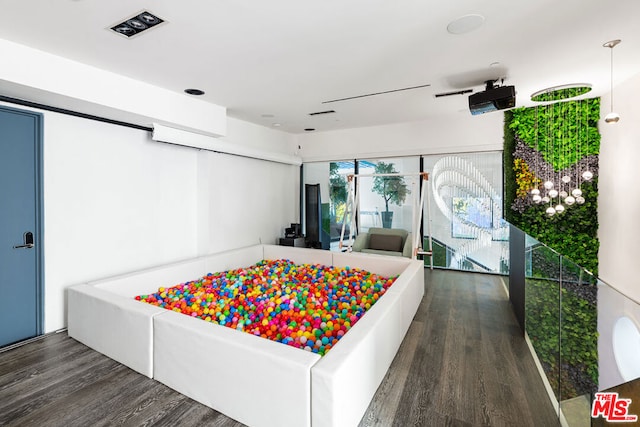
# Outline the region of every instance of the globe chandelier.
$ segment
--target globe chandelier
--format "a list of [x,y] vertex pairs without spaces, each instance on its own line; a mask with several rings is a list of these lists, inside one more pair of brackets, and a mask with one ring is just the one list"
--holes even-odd
[[[564,108],[558,103],[549,104],[535,107],[535,135],[536,153],[534,170],[537,178],[530,192],[534,204],[549,204],[544,213],[550,217],[564,212],[573,205],[583,205],[585,201],[581,185],[592,180],[595,174],[590,170],[589,157],[589,101],[577,100],[574,108]],[[543,128],[539,127],[541,114],[546,118]],[[541,153],[540,139],[544,140],[544,146]],[[576,117],[566,117],[574,111]],[[554,165],[565,168],[556,171]],[[573,148],[570,143],[571,139],[576,142]],[[586,107],[586,117],[581,113]],[[570,124],[575,122],[575,126]]]

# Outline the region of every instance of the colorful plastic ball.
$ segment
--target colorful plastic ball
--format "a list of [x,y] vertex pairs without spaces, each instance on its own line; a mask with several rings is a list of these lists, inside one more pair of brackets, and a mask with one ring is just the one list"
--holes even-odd
[[326,354],[338,341],[385,292],[394,280],[351,267],[340,268],[306,264],[297,265],[287,260],[266,260],[246,268],[217,273],[210,273],[200,279],[179,284],[173,287],[160,287],[156,293],[136,296],[136,300],[201,319],[322,355]]

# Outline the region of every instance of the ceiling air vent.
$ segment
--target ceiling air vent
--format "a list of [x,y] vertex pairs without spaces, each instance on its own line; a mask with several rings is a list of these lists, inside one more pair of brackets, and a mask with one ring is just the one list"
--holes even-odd
[[121,35],[127,38],[131,38],[147,30],[158,26],[166,21],[147,11],[142,11],[126,19],[119,23],[110,27],[109,29],[120,35]]
[[334,110],[324,110],[326,111],[322,111],[309,113],[310,116],[313,116],[322,115],[336,113],[336,111]]
[[434,95],[436,98],[457,95],[464,95],[464,94],[473,92],[473,90],[471,89],[462,89],[464,90],[460,90],[448,92],[438,93]]

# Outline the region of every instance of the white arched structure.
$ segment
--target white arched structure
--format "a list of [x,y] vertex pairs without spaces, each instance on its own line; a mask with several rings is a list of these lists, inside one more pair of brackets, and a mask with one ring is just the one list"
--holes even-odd
[[[434,165],[431,182],[435,202],[441,212],[448,220],[464,229],[465,234],[473,237],[457,248],[450,264],[451,267],[460,268],[464,259],[477,250],[491,245],[492,240],[501,238],[505,233],[505,226],[500,220],[502,216],[501,198],[486,177],[470,162],[462,158],[454,156],[448,156],[442,158]],[[454,198],[473,198],[479,201],[485,201],[491,205],[486,207],[493,213],[491,224],[487,226],[480,226],[455,213],[452,208]]]

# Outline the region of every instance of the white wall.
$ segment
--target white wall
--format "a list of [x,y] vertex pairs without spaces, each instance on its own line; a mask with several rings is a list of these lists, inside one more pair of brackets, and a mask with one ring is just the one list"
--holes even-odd
[[227,136],[218,138],[218,140],[227,142],[261,150],[290,155],[298,155],[298,151],[295,136],[284,132],[251,123],[230,117],[227,117]]
[[304,162],[336,160],[393,157],[432,154],[503,150],[503,113],[490,113],[478,116],[471,116],[467,110],[454,115],[434,118],[425,121],[315,133],[304,134],[297,137],[297,142],[301,148],[299,153]]
[[[630,359],[623,354],[616,357],[614,350],[614,328],[619,318],[623,316],[627,317],[633,321],[638,329],[640,329],[640,306],[612,288],[600,286],[598,290],[597,298],[598,322],[598,334],[599,390],[604,390],[626,382],[619,369],[617,357],[622,356],[628,369],[632,364]],[[638,342],[638,337],[630,336],[621,339],[632,346]],[[640,358],[635,354],[635,372],[640,372]]]
[[292,223],[299,223],[299,166],[294,166],[203,151],[199,160],[199,176],[200,174],[198,212],[205,217],[200,218],[199,243],[200,254],[212,253],[231,248],[236,248],[260,243],[277,244],[278,237],[284,237],[284,229]]
[[602,96],[601,117],[599,129],[602,136],[599,162],[598,201],[599,241],[599,275],[606,282],[621,292],[622,294],[606,287],[600,287],[598,293],[598,318],[599,388],[604,389],[624,382],[617,365],[613,350],[613,329],[616,321],[623,316],[629,317],[640,329],[640,282],[637,265],[640,257],[640,194],[637,189],[640,149],[640,107],[637,100],[640,89],[640,73],[638,75],[614,87],[614,109],[622,116],[617,124],[606,124],[603,119],[610,110],[610,96]]
[[65,288],[76,283],[191,257],[196,255],[197,219],[195,210],[197,181],[195,166],[197,151],[153,142],[146,132],[53,113],[44,113],[44,189],[45,333],[65,326]]
[[[194,149],[152,141],[148,132],[44,111],[44,187],[45,333],[66,326],[65,288],[75,284],[209,253],[259,243],[274,243],[289,223],[298,222],[299,167]],[[266,129],[263,135],[255,125],[235,123],[226,139],[235,143],[259,146],[265,151],[274,145],[276,151],[286,151],[291,147],[289,135]]]
[[322,203],[329,203],[330,199],[329,186],[329,179],[330,167],[328,162],[320,162],[318,163],[309,163],[304,165],[304,184],[320,184],[320,194]]
[[[637,189],[639,172],[640,157],[640,106],[638,102],[640,91],[640,74],[614,88],[614,105],[621,118],[617,124],[606,124],[602,119],[598,125],[602,136],[601,144],[598,206],[599,236],[600,243],[599,254],[599,274],[602,279],[637,301],[640,301],[640,278],[637,265],[640,258],[640,194]],[[606,95],[602,98],[601,119],[610,110],[610,98]]]

